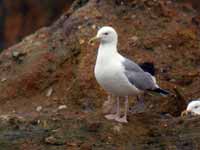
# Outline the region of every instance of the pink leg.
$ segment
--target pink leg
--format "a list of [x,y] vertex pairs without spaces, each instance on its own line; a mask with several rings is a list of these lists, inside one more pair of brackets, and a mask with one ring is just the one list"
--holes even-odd
[[117,110],[116,114],[111,114],[105,115],[105,118],[109,120],[115,120],[115,119],[120,117],[120,110],[119,101],[119,97],[117,97]]
[[111,99],[111,94],[108,94],[107,100],[110,101]]
[[127,123],[128,122],[127,119],[128,105],[128,96],[126,96],[125,101],[125,105],[124,116],[120,118],[120,117],[119,115],[116,119],[115,117],[115,120],[121,123]]

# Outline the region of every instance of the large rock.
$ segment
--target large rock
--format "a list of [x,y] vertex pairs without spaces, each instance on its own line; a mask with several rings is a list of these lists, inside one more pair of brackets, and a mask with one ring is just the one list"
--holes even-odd
[[[35,33],[27,37],[20,43],[3,51],[0,57],[0,100],[1,104],[0,109],[0,113],[6,113],[15,112],[25,114],[35,111],[36,106],[41,106],[44,113],[55,114],[60,113],[52,110],[63,103],[67,106],[65,117],[60,119],[51,118],[54,121],[65,121],[66,129],[72,128],[69,134],[83,133],[89,138],[89,131],[87,128],[94,124],[98,124],[98,134],[101,138],[101,144],[109,143],[113,143],[114,149],[121,144],[121,149],[149,149],[163,149],[183,149],[186,142],[186,149],[189,147],[199,146],[199,135],[192,136],[196,131],[198,118],[192,119],[193,126],[184,133],[186,131],[185,124],[190,124],[190,118],[180,118],[181,111],[186,108],[186,103],[192,98],[199,97],[199,53],[199,28],[192,22],[192,18],[197,14],[190,6],[185,9],[185,5],[172,1],[156,0],[144,1],[91,0],[87,1],[77,0],[72,6],[72,8],[67,12],[56,22],[52,26],[41,29]],[[139,63],[146,62],[154,63],[156,68],[156,77],[160,86],[171,91],[176,96],[170,97],[165,97],[146,95],[144,97],[145,104],[143,113],[131,113],[129,117],[130,123],[123,127],[113,126],[114,123],[102,119],[103,115],[101,111],[101,107],[106,98],[106,93],[97,84],[94,78],[93,71],[95,62],[97,45],[92,46],[88,44],[88,40],[96,34],[97,28],[104,25],[111,25],[119,32],[119,46],[120,52]],[[73,135],[76,140],[78,139],[84,142],[85,138]],[[80,141],[76,141],[72,146],[81,146]],[[135,100],[131,97],[131,107],[135,104]],[[53,92],[48,97],[47,95],[50,88]],[[85,147],[93,147],[86,143]],[[49,126],[45,122],[44,127]],[[177,137],[185,136],[181,139]],[[116,144],[116,140],[121,142]],[[71,120],[67,120],[68,116]],[[116,132],[119,136],[115,136]]]

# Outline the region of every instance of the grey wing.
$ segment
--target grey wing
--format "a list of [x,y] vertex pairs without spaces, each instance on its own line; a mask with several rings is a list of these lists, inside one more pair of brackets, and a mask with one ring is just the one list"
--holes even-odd
[[125,74],[129,81],[131,83],[137,88],[141,90],[153,90],[157,88],[157,87],[150,74],[146,72],[137,72],[129,71],[125,71]]
[[125,70],[137,72],[143,72],[142,68],[137,64],[134,62],[126,58],[125,59],[123,62],[123,65],[125,69]]

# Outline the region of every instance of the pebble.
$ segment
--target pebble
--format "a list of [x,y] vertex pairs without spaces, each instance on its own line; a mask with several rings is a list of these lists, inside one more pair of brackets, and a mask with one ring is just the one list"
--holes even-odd
[[2,77],[1,82],[4,82],[8,80],[6,78],[3,78]]
[[85,40],[84,39],[80,39],[79,42],[81,45],[85,43]]
[[50,137],[45,138],[45,143],[52,145],[64,145],[65,143],[65,141],[60,140],[57,138],[53,136],[48,136]]
[[131,18],[131,19],[135,19],[136,17],[136,15],[132,15]]
[[80,26],[78,26],[79,31],[82,27],[81,24]]
[[132,35],[131,40],[134,42],[138,41],[139,38],[137,36],[133,36]]
[[1,115],[0,118],[0,120],[7,121],[11,118],[10,117],[9,115]]
[[26,52],[22,52],[14,51],[12,53],[13,58],[18,58],[22,56],[25,56],[26,54]]
[[121,123],[120,125],[116,125],[113,127],[113,131],[117,133],[119,133],[121,131],[122,127]]
[[58,110],[62,110],[67,108],[67,106],[65,105],[60,105],[58,108]]
[[169,43],[168,48],[172,48],[172,45],[170,44]]
[[36,109],[37,112],[40,112],[42,110],[42,106],[37,106]]
[[20,55],[20,53],[16,51],[14,51],[13,53],[12,51],[12,56],[16,58]]
[[152,104],[150,105],[149,106],[150,109],[154,107],[154,105]]
[[51,96],[53,92],[53,88],[51,87],[50,87],[47,92],[46,95],[48,97],[50,97]]
[[96,29],[97,28],[96,25],[92,25],[92,29]]

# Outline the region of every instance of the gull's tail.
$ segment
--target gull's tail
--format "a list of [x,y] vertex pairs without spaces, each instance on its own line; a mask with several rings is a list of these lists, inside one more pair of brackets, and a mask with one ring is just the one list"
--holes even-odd
[[156,93],[158,93],[163,96],[166,96],[170,94],[171,93],[165,90],[160,88],[157,88],[153,90],[149,90]]

